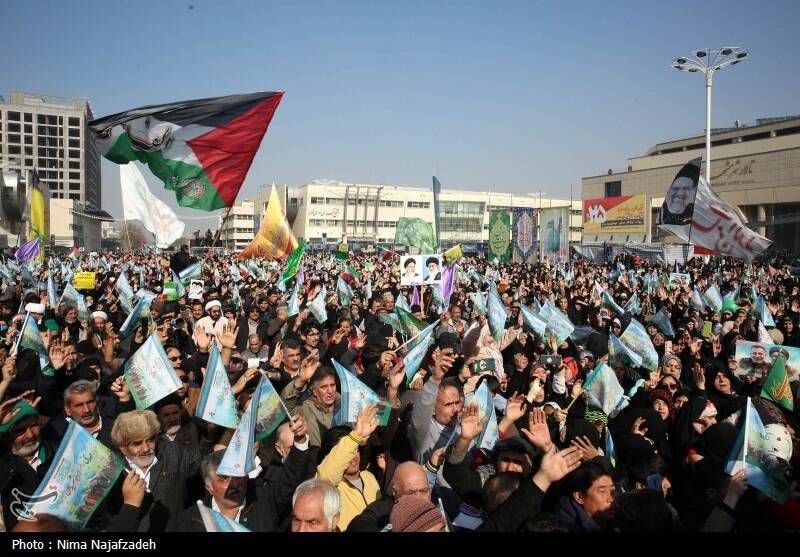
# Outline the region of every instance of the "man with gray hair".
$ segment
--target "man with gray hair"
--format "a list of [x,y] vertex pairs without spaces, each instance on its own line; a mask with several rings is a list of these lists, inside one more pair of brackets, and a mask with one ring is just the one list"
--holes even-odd
[[[293,440],[284,464],[280,466],[266,466],[258,477],[249,480],[247,476],[236,477],[218,474],[217,471],[226,450],[219,450],[208,455],[202,461],[201,468],[206,496],[203,504],[255,532],[271,532],[277,530],[289,512],[295,487],[308,476],[308,443],[307,428],[304,418],[297,416],[290,422],[289,427]],[[206,532],[198,506],[193,505],[179,514],[172,531],[187,532]]]
[[341,500],[339,492],[333,485],[326,481],[314,478],[304,482],[297,487],[292,500],[291,532],[331,532],[338,531],[338,525],[341,508]]
[[93,383],[83,378],[70,384],[63,392],[63,412],[48,422],[43,431],[44,438],[58,447],[66,432],[69,422],[74,420],[107,447],[113,449],[111,434],[116,415],[116,409],[110,404],[101,404]]

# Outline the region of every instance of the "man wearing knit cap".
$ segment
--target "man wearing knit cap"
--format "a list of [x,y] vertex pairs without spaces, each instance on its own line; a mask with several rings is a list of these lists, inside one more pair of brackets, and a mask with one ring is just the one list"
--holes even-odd
[[444,518],[436,507],[429,501],[410,495],[400,498],[393,508],[390,518],[392,532],[442,532],[445,528]]
[[196,331],[201,330],[213,337],[219,348],[221,348],[218,338],[223,332],[228,322],[226,318],[222,316],[222,304],[217,300],[210,300],[205,306],[206,316],[197,321],[194,328],[193,340],[197,343]]

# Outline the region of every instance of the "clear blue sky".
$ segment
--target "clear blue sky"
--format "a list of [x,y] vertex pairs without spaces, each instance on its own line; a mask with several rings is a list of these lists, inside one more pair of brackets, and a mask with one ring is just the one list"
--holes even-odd
[[[703,47],[742,46],[751,50],[751,60],[723,71],[715,78],[713,127],[721,127],[761,117],[800,113],[800,73],[798,69],[800,1],[698,2],[416,2],[362,1],[287,2],[208,0],[116,2],[4,0],[0,6],[3,34],[0,95],[18,90],[89,98],[97,117],[146,104],[260,90],[285,90],[285,95],[239,197],[245,198],[270,181],[300,185],[316,178],[375,183],[429,186],[435,173],[446,187],[569,196],[571,183],[578,198],[581,178],[625,167],[627,157],[640,155],[654,143],[704,131],[703,78],[670,69],[673,58]],[[103,207],[116,216],[121,216],[118,169],[103,161]],[[175,207],[174,197],[151,181],[154,193]],[[188,232],[208,223],[191,219]],[[179,214],[197,216],[198,212],[178,208]]]

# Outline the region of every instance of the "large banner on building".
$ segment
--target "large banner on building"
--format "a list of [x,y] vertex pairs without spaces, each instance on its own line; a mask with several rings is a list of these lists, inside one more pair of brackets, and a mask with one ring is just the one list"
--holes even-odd
[[525,208],[521,209],[514,209],[513,230],[513,240],[515,250],[524,261],[530,257],[537,247],[537,236],[536,216],[538,211],[536,209]]
[[496,258],[501,262],[506,263],[510,262],[511,254],[511,239],[510,214],[506,211],[493,211],[490,213],[489,228],[489,250],[488,257],[491,262]]
[[636,195],[583,200],[583,232],[585,239],[597,241],[596,237],[604,237],[615,236],[630,235],[643,236],[647,234],[649,226],[647,197],[645,193]]
[[569,260],[569,207],[558,207],[556,208],[540,209],[540,228],[539,232],[540,240],[540,257],[541,261],[547,260],[553,263]]

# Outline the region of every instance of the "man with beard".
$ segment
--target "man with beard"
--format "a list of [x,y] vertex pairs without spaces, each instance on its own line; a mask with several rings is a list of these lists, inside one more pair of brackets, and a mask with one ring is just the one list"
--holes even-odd
[[161,426],[155,413],[150,410],[137,410],[121,414],[117,419],[112,430],[112,439],[115,447],[122,455],[131,472],[136,474],[144,480],[147,492],[141,507],[137,508],[122,504],[122,477],[108,495],[109,509],[119,524],[126,524],[120,531],[162,532],[174,525],[178,514],[184,509],[189,481],[200,471],[200,453],[197,449],[159,441]]
[[16,498],[14,493],[33,495],[49,467],[54,452],[53,447],[42,440],[42,430],[39,413],[34,406],[18,397],[4,402],[0,408],[0,497],[6,526],[9,530],[16,524],[17,518],[10,512],[11,504]]
[[[206,495],[205,504],[214,510],[239,523],[254,532],[271,532],[278,528],[282,520],[290,512],[292,496],[296,487],[307,477],[309,446],[305,420],[298,416],[289,425],[293,438],[293,443],[284,464],[279,467],[267,466],[260,476],[252,479],[223,475],[216,473],[226,451],[220,450],[205,457],[202,464],[202,472]],[[180,514],[173,531],[190,532],[205,532],[206,530],[197,505],[193,505]]]
[[218,348],[222,349],[219,338],[223,333],[229,321],[222,315],[222,304],[217,300],[213,300],[206,303],[205,308],[207,315],[196,322],[194,329],[193,339],[196,345],[198,343],[197,332],[200,329],[210,336],[213,336]]

